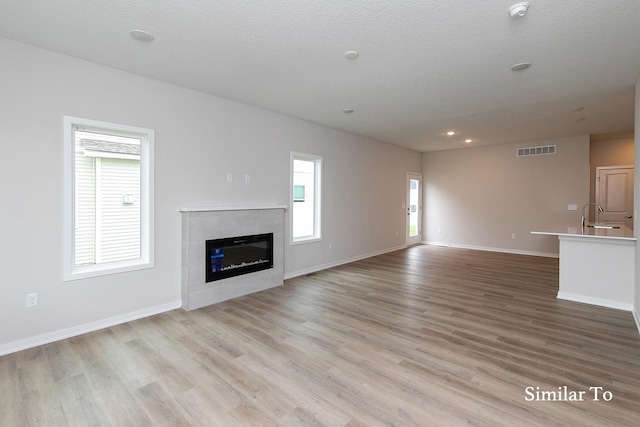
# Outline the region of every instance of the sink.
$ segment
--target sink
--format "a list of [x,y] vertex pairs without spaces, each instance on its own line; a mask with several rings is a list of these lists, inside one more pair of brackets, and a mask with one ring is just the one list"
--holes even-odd
[[605,225],[593,224],[589,224],[591,225],[587,225],[587,227],[591,227],[597,229],[620,229],[620,226],[612,225]]

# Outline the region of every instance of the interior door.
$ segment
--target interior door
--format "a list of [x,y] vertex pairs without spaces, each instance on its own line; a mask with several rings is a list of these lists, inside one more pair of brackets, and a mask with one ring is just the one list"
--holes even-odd
[[634,192],[634,167],[624,166],[622,167],[600,167],[596,168],[596,202],[605,210],[597,216],[599,222],[615,224],[624,224],[633,229],[633,216],[634,202],[633,198]]
[[406,242],[407,246],[421,243],[422,237],[422,199],[421,195],[422,191],[422,174],[407,172],[406,199]]

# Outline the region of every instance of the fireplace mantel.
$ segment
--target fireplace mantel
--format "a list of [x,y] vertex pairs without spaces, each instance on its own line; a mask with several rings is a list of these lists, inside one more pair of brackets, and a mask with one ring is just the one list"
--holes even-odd
[[[267,206],[193,207],[181,208],[182,220],[182,307],[186,310],[192,310],[226,300],[281,285],[284,281],[284,213],[286,205],[269,205]],[[209,240],[251,235],[264,233],[273,233],[273,268],[207,283],[205,277],[205,242]]]
[[261,205],[257,206],[240,206],[218,207],[220,206],[212,207],[184,207],[179,209],[180,212],[204,212],[227,211],[250,210],[257,210],[280,209],[285,209],[288,207],[285,205]]

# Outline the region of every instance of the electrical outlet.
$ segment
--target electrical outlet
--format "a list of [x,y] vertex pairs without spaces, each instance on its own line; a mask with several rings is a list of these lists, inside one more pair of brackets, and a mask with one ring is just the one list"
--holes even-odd
[[245,174],[244,178],[245,182],[245,183],[249,184],[251,182],[251,178],[249,174]]
[[27,294],[26,305],[26,307],[33,307],[38,305],[38,293],[29,293],[31,294]]
[[568,204],[568,210],[571,211],[577,211],[577,204]]
[[516,239],[516,233],[512,233],[511,237],[512,239]]

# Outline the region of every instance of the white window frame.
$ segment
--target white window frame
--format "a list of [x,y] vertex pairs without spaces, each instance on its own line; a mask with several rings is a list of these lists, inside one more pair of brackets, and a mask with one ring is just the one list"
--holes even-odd
[[[64,224],[63,257],[64,261],[63,274],[63,280],[68,281],[133,271],[154,267],[154,214],[153,210],[154,202],[154,131],[149,129],[74,117],[64,115]],[[107,262],[90,265],[75,266],[75,178],[75,150],[74,127],[86,127],[90,130],[100,130],[113,134],[123,133],[129,135],[134,134],[141,138],[140,167],[141,204],[140,213],[141,238],[140,258],[121,261]]]
[[[291,204],[290,212],[290,233],[291,239],[290,243],[293,245],[322,241],[321,227],[322,205],[322,168],[323,156],[297,152],[291,152],[290,159],[290,195],[289,200]],[[294,237],[293,231],[294,217],[293,200],[294,196],[293,192],[294,176],[294,160],[302,160],[314,162],[314,194],[313,198],[314,202],[314,231],[312,235],[299,237]]]

